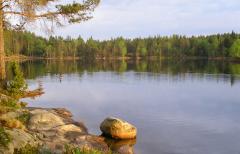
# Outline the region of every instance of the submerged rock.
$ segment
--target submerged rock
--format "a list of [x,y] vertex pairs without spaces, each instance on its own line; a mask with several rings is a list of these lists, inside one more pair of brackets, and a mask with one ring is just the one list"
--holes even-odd
[[123,120],[116,118],[112,117],[108,117],[110,118],[105,119],[101,124],[100,128],[103,134],[112,138],[117,139],[132,139],[136,138],[137,134],[137,128],[131,124]]

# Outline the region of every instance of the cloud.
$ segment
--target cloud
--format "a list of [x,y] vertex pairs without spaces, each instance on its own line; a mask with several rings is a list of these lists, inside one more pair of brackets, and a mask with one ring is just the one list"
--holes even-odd
[[229,32],[233,30],[239,32],[240,22],[238,18],[240,15],[240,9],[239,11],[240,4],[239,0],[167,0],[123,0],[119,1],[111,0],[102,0],[102,2],[94,14],[94,18],[88,22],[70,26],[56,31],[56,35],[60,35],[65,36],[69,35],[75,37],[80,35],[87,39],[91,36],[98,39],[108,39],[112,37],[122,36],[131,38],[140,36],[145,37],[151,35],[166,35],[177,34],[192,35],[207,34]]

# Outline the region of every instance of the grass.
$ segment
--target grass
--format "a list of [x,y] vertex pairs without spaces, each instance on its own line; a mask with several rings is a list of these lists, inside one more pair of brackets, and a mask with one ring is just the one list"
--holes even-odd
[[[97,150],[89,148],[82,148],[74,147],[67,145],[69,146],[66,146],[64,151],[63,154],[114,154],[111,152],[104,152]],[[49,150],[45,150],[47,149],[42,150],[41,147],[34,147],[28,144],[29,145],[27,145],[23,148],[19,149],[15,149],[14,154],[54,154]]]
[[11,141],[11,140],[10,136],[6,133],[4,128],[2,127],[0,127],[0,146],[2,146],[7,147],[8,145]]
[[94,149],[84,147],[86,148],[80,148],[76,147],[66,146],[65,148],[65,152],[62,154],[113,154],[109,152],[104,152],[104,153],[101,151]]
[[34,147],[28,144],[29,145],[27,145],[23,148],[19,149],[15,149],[14,152],[14,154],[39,154],[40,152],[39,153],[39,148],[38,147]]

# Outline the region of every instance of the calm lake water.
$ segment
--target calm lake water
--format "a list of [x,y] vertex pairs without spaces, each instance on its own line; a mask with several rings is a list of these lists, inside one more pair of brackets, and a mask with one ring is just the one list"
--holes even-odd
[[83,121],[89,129],[90,133],[101,134],[99,127],[100,123],[108,116],[113,116],[122,118],[134,124],[138,129],[138,136],[134,150],[136,154],[240,154],[240,64],[218,61],[187,61],[165,60],[163,61],[134,61],[96,62],[86,63],[78,61],[37,61],[25,62],[21,64],[23,70],[31,89],[37,88],[40,81],[46,94],[34,100],[27,99],[29,106],[40,107],[63,107],[69,109],[74,115],[74,119]]

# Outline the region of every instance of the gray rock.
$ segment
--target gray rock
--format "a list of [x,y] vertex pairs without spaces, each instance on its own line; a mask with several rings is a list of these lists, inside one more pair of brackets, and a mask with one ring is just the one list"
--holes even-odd
[[28,113],[28,111],[24,109],[18,109],[18,110],[10,112],[9,112],[2,114],[0,118],[3,119],[14,119],[19,117],[25,113]]
[[123,120],[117,118],[111,117],[110,117],[106,119],[101,123],[100,128],[104,135],[111,137],[115,139],[132,139],[136,138],[137,134],[137,130],[136,127],[129,123]]
[[39,109],[30,109],[31,116],[28,124],[28,128],[35,134],[37,134],[38,138],[43,142],[43,146],[55,153],[60,152],[64,149],[65,145],[72,145],[78,147],[92,147],[98,149],[107,151],[108,147],[103,138],[101,137],[96,136],[88,134],[88,133],[85,126],[81,123],[73,121],[71,117],[72,116],[70,112],[64,109],[41,109],[37,108]]
[[8,133],[12,139],[12,141],[6,148],[2,147],[0,149],[0,153],[8,154],[12,154],[14,153],[14,149],[20,149],[24,147],[29,144],[29,145],[34,146],[36,146],[40,144],[41,142],[35,137],[28,133],[23,130],[18,129],[15,129],[11,130],[6,130],[6,133]]
[[48,130],[65,124],[63,120],[64,119],[60,117],[55,114],[45,110],[41,109],[38,109],[30,111],[31,115],[31,117],[29,121],[28,128],[31,130]]
[[[22,130],[17,129],[7,130],[7,133],[11,135],[14,140],[9,144],[9,148],[0,147],[0,153],[8,154],[12,154],[14,151],[14,149],[19,149],[26,146],[28,144],[32,145],[30,146],[41,145],[40,150],[45,149],[52,151],[54,153],[62,153],[66,145],[70,145],[76,147],[88,147],[100,150],[104,152],[109,150],[108,146],[105,141],[103,137],[95,136],[88,133],[86,128],[83,123],[78,122],[74,121],[71,117],[72,116],[70,112],[64,109],[53,109],[31,108],[25,108],[30,114],[30,118],[27,124],[26,129]],[[4,117],[16,118],[23,113],[16,111],[14,112],[10,112],[4,115]]]
[[77,125],[69,124],[65,124],[67,125],[63,125],[55,128],[52,130],[56,130],[58,133],[64,134],[68,132],[75,132],[80,133],[84,132],[81,128],[76,126]]

